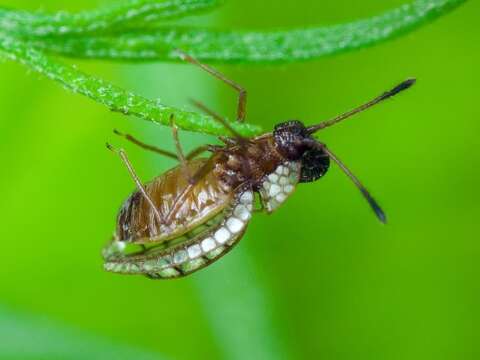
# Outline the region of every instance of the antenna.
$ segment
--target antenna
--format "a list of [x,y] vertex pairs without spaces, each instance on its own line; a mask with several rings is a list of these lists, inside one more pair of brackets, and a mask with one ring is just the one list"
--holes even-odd
[[352,181],[360,191],[369,204],[372,209],[377,217],[382,223],[386,224],[387,220],[386,216],[384,212],[379,205],[366,188],[360,181],[347,167],[336,155],[323,144],[317,142],[313,139],[308,139],[308,138],[304,140],[305,145],[324,151],[340,168]]
[[338,116],[330,120],[325,121],[313,126],[308,127],[307,130],[310,134],[314,133],[319,130],[329,127],[348,118],[369,108],[389,98],[394,96],[402,91],[407,89],[411,87],[416,81],[413,77],[404,81],[390,90],[362,105]]

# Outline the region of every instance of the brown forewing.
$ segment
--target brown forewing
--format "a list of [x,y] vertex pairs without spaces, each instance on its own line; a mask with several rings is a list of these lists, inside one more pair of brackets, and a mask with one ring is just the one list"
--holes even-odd
[[[145,189],[158,209],[162,218],[165,219],[170,216],[171,220],[169,224],[159,224],[151,207],[139,191],[134,192],[124,203],[117,218],[117,227],[116,236],[118,240],[140,243],[158,242],[180,236],[213,217],[225,208],[233,198],[231,188],[220,181],[215,171],[207,171],[205,175],[197,181],[176,207],[176,211],[171,214],[181,194],[185,192],[189,184],[188,179],[182,168],[177,166],[146,184]],[[194,174],[208,162],[214,165],[216,155],[209,159],[196,159],[188,162],[188,169],[190,174]]]
[[[248,143],[228,146],[217,150],[209,159],[196,159],[188,162],[188,174],[179,165],[146,184],[145,188],[164,220],[164,224],[159,224],[151,207],[140,192],[136,191],[127,199],[121,209],[117,219],[117,239],[139,243],[145,243],[158,242],[180,236],[218,214],[232,201],[234,190],[243,184],[248,183],[255,191],[260,188],[265,176],[272,172],[277,166],[286,160],[277,152],[271,133],[252,139]],[[207,165],[207,169],[196,179],[192,188],[187,192],[186,197],[182,195],[189,186],[187,174],[194,175]]]

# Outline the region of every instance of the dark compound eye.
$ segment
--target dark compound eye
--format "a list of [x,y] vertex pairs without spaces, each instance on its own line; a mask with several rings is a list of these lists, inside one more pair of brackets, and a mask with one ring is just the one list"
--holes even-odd
[[301,159],[302,166],[301,170],[300,181],[301,183],[317,181],[320,178],[328,171],[330,163],[330,158],[327,153],[320,149],[311,149],[306,151],[305,151]]
[[283,156],[290,160],[296,160],[300,158],[304,151],[305,147],[302,142],[304,138],[309,136],[308,132],[303,123],[297,120],[292,120],[276,125],[273,132],[276,144]]

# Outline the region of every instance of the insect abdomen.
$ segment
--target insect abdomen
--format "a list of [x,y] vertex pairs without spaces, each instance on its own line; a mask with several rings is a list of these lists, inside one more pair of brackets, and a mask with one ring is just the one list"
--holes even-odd
[[249,190],[240,193],[235,198],[232,205],[226,213],[224,218],[214,227],[191,239],[154,254],[146,254],[129,256],[119,253],[108,257],[104,265],[105,270],[118,273],[131,274],[144,274],[152,278],[164,279],[169,278],[175,278],[187,275],[213,262],[229,251],[239,240],[245,231],[249,221],[253,207],[253,192]]
[[[116,239],[136,243],[153,243],[172,238],[176,238],[221,212],[232,200],[231,189],[224,187],[213,172],[209,172],[195,184],[188,196],[179,201],[180,205],[176,210],[168,224],[161,224],[157,219],[151,205],[145,200],[140,191],[136,191],[124,202],[117,219]],[[151,199],[162,218],[166,219],[175,206],[179,197],[189,185],[188,180],[180,167],[176,167],[144,185],[146,192]],[[188,163],[189,170],[194,173],[207,163],[207,159],[196,159]]]

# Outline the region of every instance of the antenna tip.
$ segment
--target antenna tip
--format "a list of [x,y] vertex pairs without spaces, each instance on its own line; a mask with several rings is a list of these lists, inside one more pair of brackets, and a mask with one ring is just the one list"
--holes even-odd
[[406,79],[402,84],[403,84],[403,89],[406,89],[410,87],[416,83],[416,78],[410,78]]
[[360,189],[362,193],[365,197],[369,204],[371,208],[374,212],[379,221],[386,225],[387,221],[387,218],[385,213],[380,206],[376,201],[364,187],[360,188]]
[[387,223],[387,218],[385,213],[375,200],[371,197],[368,199],[373,211],[381,223],[385,224]]
[[380,209],[379,208],[376,212],[377,217],[380,221],[383,225],[387,224],[387,218],[384,212]]
[[391,90],[386,92],[381,96],[380,100],[383,100],[391,97],[399,93],[400,92],[409,88],[413,85],[415,84],[416,80],[415,78],[409,78],[396,86],[392,89]]

